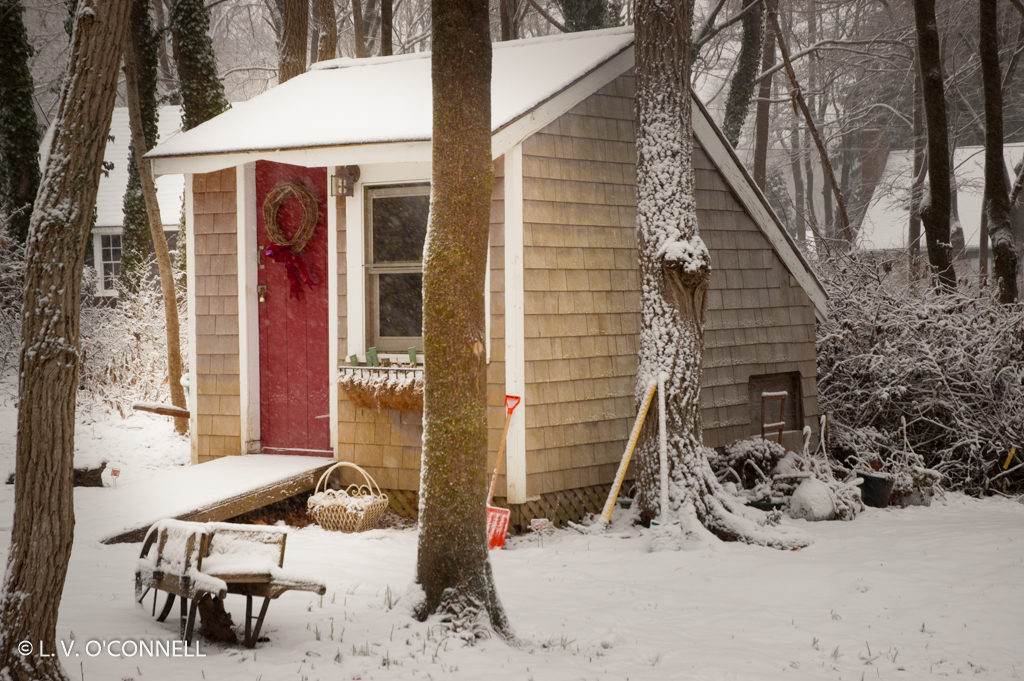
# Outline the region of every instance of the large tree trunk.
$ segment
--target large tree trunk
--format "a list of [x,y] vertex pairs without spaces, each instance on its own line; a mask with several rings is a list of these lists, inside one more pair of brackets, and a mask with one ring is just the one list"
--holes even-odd
[[424,413],[417,578],[426,598],[416,612],[421,619],[436,613],[456,627],[471,626],[485,617],[496,632],[507,636],[509,626],[496,592],[489,562],[485,528],[487,440],[484,289],[493,170],[491,161],[490,104],[491,51],[487,3],[479,0],[434,0],[432,4],[432,60],[433,114],[432,195],[423,271],[423,327],[425,370]]
[[929,179],[928,196],[923,202],[921,215],[925,233],[929,264],[933,275],[940,286],[951,290],[956,288],[956,277],[952,259],[952,250],[950,242],[950,170],[948,133],[940,48],[935,12],[935,0],[913,0],[917,38],[918,61],[922,82],[922,97],[925,115],[927,134],[928,175]]
[[[760,79],[756,109],[755,128],[755,142],[753,166],[753,179],[762,192],[766,191],[767,168],[767,152],[769,137],[769,125],[772,89],[772,75]],[[775,65],[775,42],[772,29],[765,24],[763,27],[764,35],[762,42],[761,73],[765,73]]]
[[364,27],[362,0],[351,0],[354,45],[355,55],[356,58],[363,58],[368,57]]
[[500,33],[502,41],[514,40],[519,37],[518,14],[520,0],[499,0]]
[[9,230],[21,243],[25,241],[40,177],[38,151],[40,136],[33,100],[33,82],[29,67],[29,59],[32,53],[23,21],[23,10],[20,0],[0,0],[0,65],[0,220],[6,215],[10,219]]
[[[168,378],[172,406],[188,409],[181,380],[183,369],[180,338],[180,327],[174,277],[162,221],[152,169],[147,160],[137,164],[138,176],[142,191],[148,222],[149,232],[157,262],[164,308]],[[148,142],[144,127],[139,74],[139,61],[145,49],[136,36],[124,49],[124,62],[126,81],[126,97],[129,108],[129,117],[131,132],[131,148],[136,159],[141,159],[147,151]],[[188,429],[188,418],[175,417],[175,430],[183,435]],[[148,4],[146,0],[134,0],[134,13],[146,13]],[[155,109],[155,98],[146,103],[146,107]],[[155,89],[146,96],[155,96]]]
[[215,56],[209,33],[209,12],[203,0],[176,0],[171,8],[172,48],[181,87],[183,113],[182,124],[183,130],[188,130],[230,108],[222,84],[218,79]]
[[744,0],[744,9],[753,4],[757,7],[745,13],[742,20],[743,28],[741,46],[727,99],[723,125],[723,131],[727,139],[733,147],[737,146],[744,122],[746,118],[753,92],[762,49],[763,21],[763,0]]
[[642,297],[642,322],[636,390],[637,401],[659,377],[664,377],[670,487],[669,509],[661,508],[658,439],[654,428],[644,429],[637,451],[637,485],[641,515],[643,520],[680,518],[687,527],[695,520],[721,538],[742,540],[782,547],[803,544],[803,540],[767,531],[742,514],[742,503],[724,493],[711,471],[702,442],[700,394],[707,289],[711,270],[710,255],[698,232],[692,159],[691,101],[689,88],[691,17],[688,3],[666,3],[655,0],[638,0],[636,14],[637,141],[637,223]]
[[[790,169],[793,181],[793,199],[796,210],[794,212],[798,240],[805,241],[808,225],[814,225],[810,221],[811,217],[806,217],[805,208],[804,174],[801,164],[801,158],[804,154],[798,122],[796,118],[792,116],[791,123]],[[817,253],[824,255],[825,248],[820,232],[817,228],[812,228]]]
[[317,56],[318,61],[333,59],[337,56],[337,41],[338,41],[336,12],[333,0],[316,0],[318,11],[319,30]]
[[[55,128],[56,132],[35,203],[27,242],[19,384],[14,518],[0,610],[0,678],[18,681],[66,679],[56,652],[56,624],[74,536],[73,475],[75,400],[78,386],[81,274],[117,85],[117,72],[129,17],[130,0],[79,0],[73,33],[68,74],[64,81]],[[23,641],[31,643],[35,650],[27,655],[18,654]]]
[[980,47],[985,113],[985,182],[983,208],[991,241],[994,261],[993,273],[999,288],[999,300],[1004,303],[1015,303],[1018,296],[1016,276],[1017,270],[1017,259],[1010,216],[1009,185],[1003,153],[1003,109],[999,53],[997,8],[995,0],[980,0]]
[[282,18],[281,23],[282,27],[279,45],[279,59],[278,82],[283,83],[292,78],[303,73],[306,68],[306,52],[308,33],[308,25],[309,7],[308,0],[277,0],[277,5]]

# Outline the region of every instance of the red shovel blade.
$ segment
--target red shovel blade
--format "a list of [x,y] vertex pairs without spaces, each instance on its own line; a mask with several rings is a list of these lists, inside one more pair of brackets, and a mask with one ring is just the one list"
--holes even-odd
[[507,410],[507,414],[511,415],[515,409],[521,402],[521,396],[507,395],[505,397],[505,405]]

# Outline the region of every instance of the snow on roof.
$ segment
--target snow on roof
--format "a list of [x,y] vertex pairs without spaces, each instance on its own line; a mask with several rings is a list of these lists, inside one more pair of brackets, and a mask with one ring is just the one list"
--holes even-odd
[[[146,156],[153,158],[344,146],[377,143],[430,140],[432,129],[432,96],[429,52],[405,55],[360,59],[339,59],[318,63],[308,71],[192,129],[164,141]],[[497,43],[493,45],[492,82],[492,129],[496,131],[516,120],[633,44],[632,27],[618,28]]]
[[[97,218],[97,227],[124,226],[123,198],[128,182],[128,161],[131,138],[127,107],[118,107],[113,110],[110,131],[111,138],[107,143],[103,160],[114,165],[108,173],[101,176],[96,200]],[[162,220],[165,226],[177,226],[180,220],[185,178],[181,175],[164,175],[156,179],[156,185]],[[166,139],[180,130],[181,111],[179,106],[165,106],[159,108],[158,139]]]
[[[886,165],[862,224],[859,240],[863,249],[903,249],[907,246],[909,217],[910,191],[912,176],[912,150],[894,150],[888,156]],[[954,153],[954,167],[956,179],[958,211],[967,247],[979,248],[980,225],[984,185],[984,148],[979,146],[958,147]],[[1004,159],[1011,177],[1015,166],[1024,156],[1024,143],[1004,144]]]

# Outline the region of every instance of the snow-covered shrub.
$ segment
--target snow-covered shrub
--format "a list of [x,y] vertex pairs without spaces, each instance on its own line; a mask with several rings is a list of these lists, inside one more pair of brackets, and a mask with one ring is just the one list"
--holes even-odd
[[785,448],[777,442],[756,437],[737,441],[726,446],[722,454],[715,453],[711,463],[716,473],[723,481],[731,479],[747,489],[753,488],[759,483],[771,480],[771,473],[777,464],[786,454]]
[[992,288],[978,292],[937,292],[923,282],[906,282],[905,272],[889,263],[866,263],[848,259],[823,267],[830,299],[828,318],[818,328],[818,388],[820,409],[831,417],[831,454],[842,463],[890,471],[907,487],[934,479],[928,468],[941,474],[947,487],[978,495],[989,491],[1024,492],[1024,474],[1019,469],[994,481],[1012,445],[1022,446],[1024,437],[1024,305],[999,305]]
[[[136,292],[121,291],[116,305],[106,305],[87,302],[82,306],[81,325],[81,353],[78,406],[84,410],[99,409],[127,415],[133,401],[169,403],[165,324],[162,297],[158,283],[147,278]],[[184,307],[184,291],[178,291],[181,340],[187,338],[187,318]],[[187,365],[188,359],[183,346],[183,362]]]
[[0,375],[5,375],[17,365],[20,342],[20,327],[23,282],[25,269],[24,246],[9,234],[6,224],[0,219]]

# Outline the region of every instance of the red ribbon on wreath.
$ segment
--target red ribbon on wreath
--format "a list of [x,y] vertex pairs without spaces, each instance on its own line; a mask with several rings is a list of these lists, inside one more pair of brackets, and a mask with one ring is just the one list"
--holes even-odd
[[311,288],[319,282],[311,275],[308,265],[302,257],[286,245],[271,243],[265,247],[264,254],[272,259],[285,265],[288,279],[290,283],[290,296],[301,300],[303,280]]

